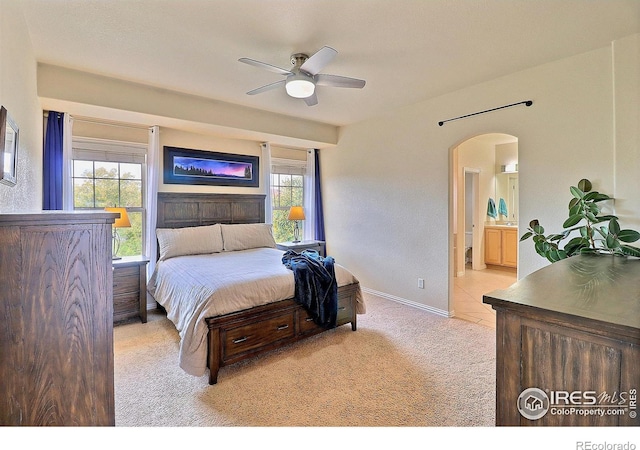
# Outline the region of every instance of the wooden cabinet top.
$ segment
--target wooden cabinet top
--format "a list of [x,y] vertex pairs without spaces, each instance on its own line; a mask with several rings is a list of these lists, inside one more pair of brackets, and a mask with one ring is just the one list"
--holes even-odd
[[580,255],[556,262],[529,275],[506,289],[493,291],[484,295],[483,302],[498,307],[525,313],[535,310],[573,316],[582,320],[596,321],[605,326],[612,326],[622,333],[640,341],[640,260],[611,256]]
[[51,224],[62,223],[68,224],[73,223],[114,223],[119,214],[102,211],[38,211],[36,212],[16,212],[0,214],[0,226],[25,225]]

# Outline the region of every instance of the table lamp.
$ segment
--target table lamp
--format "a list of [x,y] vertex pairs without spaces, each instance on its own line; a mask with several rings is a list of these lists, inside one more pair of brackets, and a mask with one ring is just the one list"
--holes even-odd
[[116,218],[113,227],[113,253],[112,257],[114,261],[122,258],[117,255],[120,245],[120,238],[118,234],[118,228],[132,227],[131,225],[126,208],[120,207],[108,207],[104,210],[108,212],[118,213],[120,214],[119,218]]
[[302,206],[292,206],[289,211],[288,220],[292,220],[295,221],[294,230],[294,243],[300,242],[299,236],[300,237],[299,220],[305,220],[304,210]]

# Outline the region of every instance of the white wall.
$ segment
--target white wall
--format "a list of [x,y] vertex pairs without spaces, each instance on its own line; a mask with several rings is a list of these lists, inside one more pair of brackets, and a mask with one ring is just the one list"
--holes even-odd
[[640,33],[614,43],[615,54],[613,64],[615,77],[614,81],[616,89],[614,100],[615,108],[614,112],[615,128],[614,142],[615,158],[614,176],[615,180],[614,191],[603,191],[616,197],[615,206],[615,212],[623,220],[625,227],[640,230],[640,82]]
[[42,209],[42,136],[43,130],[42,113],[37,96],[36,73],[36,64],[22,11],[16,1],[0,0],[0,101],[19,128],[19,142],[17,168],[17,184],[13,186],[0,185],[0,213],[38,210]]
[[[450,149],[469,137],[492,132],[506,133],[518,137],[520,200],[520,224],[536,217],[550,229],[560,228],[565,218],[570,186],[583,177],[591,179],[600,191],[609,192],[628,183],[637,188],[638,171],[631,169],[623,173],[618,166],[626,161],[638,162],[638,123],[615,121],[620,112],[638,118],[638,37],[634,36],[614,45],[514,74],[394,111],[385,116],[343,128],[337,148],[321,150],[328,251],[340,262],[352,269],[364,286],[442,313],[449,311],[448,298],[451,269],[449,235]],[[548,264],[525,243],[520,246],[519,277]],[[530,107],[520,106],[437,126],[439,120],[529,99],[535,103]],[[623,223],[638,217],[640,210],[637,200],[625,200],[626,211],[618,211]],[[625,105],[617,104],[614,116],[614,81],[617,89],[615,98],[625,97]],[[418,289],[417,277],[425,278],[425,289]]]
[[[260,143],[243,140],[220,138],[208,135],[192,133],[163,127],[160,130],[160,151],[162,152],[164,146],[171,146],[192,149],[246,155],[257,156],[261,155]],[[259,188],[234,187],[230,186],[213,186],[164,184],[161,175],[159,186],[159,191],[164,192],[204,192],[265,194],[267,190],[265,187],[267,182],[260,177]],[[161,167],[163,167],[161,155]],[[260,171],[262,176],[262,168]]]
[[[616,211],[624,225],[638,226],[640,214],[639,148],[640,62],[640,35],[633,35],[607,47],[497,79],[393,111],[381,117],[342,128],[336,148],[324,148],[320,154],[328,251],[342,264],[352,269],[365,287],[446,315],[452,266],[450,234],[451,149],[472,136],[489,133],[504,133],[519,137],[520,224],[537,217],[549,229],[560,228],[565,217],[570,185],[585,177],[591,179],[598,190],[616,194]],[[36,66],[22,14],[15,2],[2,0],[0,47],[0,99],[20,126],[19,173],[18,187],[0,186],[0,211],[41,208],[42,113],[36,89]],[[212,137],[229,130],[227,124],[204,124],[195,116],[191,134],[165,129],[160,144],[214,149],[224,142],[228,151],[258,155],[257,141]],[[92,91],[90,103],[108,119],[133,122],[132,117],[154,120],[166,118],[167,92],[154,111],[148,88],[119,84],[128,93],[142,93],[143,97],[117,104],[99,104],[100,91]],[[88,81],[81,75],[48,67],[42,72],[43,105],[70,105],[81,92],[72,82]],[[520,246],[519,273],[521,277],[547,264],[526,244]],[[437,121],[527,99],[535,101],[531,108],[521,106],[439,125]],[[273,125],[263,114],[255,117],[258,127],[275,126],[283,141],[278,145],[287,145],[287,118],[277,117]],[[304,123],[304,131],[319,137],[318,141],[333,142],[333,130]],[[211,110],[212,105],[200,104],[188,114]],[[417,288],[417,277],[425,278],[425,289]],[[189,120],[186,111],[180,110],[182,122]],[[301,144],[308,138],[295,136],[293,140]],[[140,102],[146,104],[145,111],[139,111]],[[254,126],[247,135],[258,134]],[[196,134],[199,129],[210,136]]]

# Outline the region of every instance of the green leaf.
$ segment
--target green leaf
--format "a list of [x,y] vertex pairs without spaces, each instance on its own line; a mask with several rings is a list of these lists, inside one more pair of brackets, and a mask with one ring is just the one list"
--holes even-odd
[[569,208],[570,210],[575,207],[578,206],[579,209],[580,207],[580,199],[576,198],[572,198],[569,203]]
[[529,227],[531,228],[535,228],[534,227],[539,225],[539,223],[538,219],[536,219],[532,220],[529,224]]
[[583,219],[582,215],[580,214],[576,214],[571,216],[563,223],[563,228],[567,228],[571,227],[575,225]]
[[589,246],[589,242],[587,239],[580,237],[576,237],[572,239],[565,245],[564,250],[568,253],[573,254],[580,249]]
[[609,234],[609,231],[607,227],[597,227],[599,228],[594,227],[593,229],[604,238],[606,239]]
[[587,179],[581,179],[578,183],[578,187],[581,191],[586,192],[587,192],[591,191],[592,187],[592,183]]
[[542,242],[546,242],[546,237],[543,235],[539,235],[537,234],[533,236],[533,239],[534,243]]
[[523,241],[531,237],[534,234],[531,232],[526,232],[520,239],[520,241]]
[[620,231],[620,227],[618,222],[615,218],[611,218],[609,222],[609,232],[617,236]]
[[604,215],[598,217],[596,222],[593,223],[599,223],[607,221],[609,221],[612,219],[618,219],[618,217],[613,215]]
[[572,207],[570,207],[569,212],[569,216],[572,216],[580,213],[582,209],[582,205],[581,203],[577,203]]
[[551,262],[555,262],[560,260],[561,259],[558,253],[558,250],[556,249],[552,249],[548,252],[547,253],[547,257]]
[[627,242],[634,242],[639,240],[640,238],[640,233],[634,230],[626,229],[624,230],[620,230],[617,234],[617,236],[620,241]]
[[551,246],[547,242],[543,241],[538,241],[535,245],[536,250],[539,254],[544,255],[550,250]]
[[627,256],[640,257],[640,249],[636,247],[628,245],[621,245],[621,250],[623,254]]
[[618,247],[619,247],[619,243],[614,234],[608,234],[606,238],[605,245],[606,243],[606,248],[612,249]]
[[532,227],[534,232],[537,234],[544,234],[544,228],[542,226],[538,225]]
[[588,220],[594,223],[598,223],[599,221],[597,217],[592,213],[588,211],[587,211],[585,215]]
[[571,186],[570,189],[571,192],[574,197],[578,199],[583,199],[584,195],[584,192],[581,190],[573,186]]
[[595,202],[599,202],[611,199],[612,197],[609,196],[605,194],[598,193],[598,195],[592,200]]

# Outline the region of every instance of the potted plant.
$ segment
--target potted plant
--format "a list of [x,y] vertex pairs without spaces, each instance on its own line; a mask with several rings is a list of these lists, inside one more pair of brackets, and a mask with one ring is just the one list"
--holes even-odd
[[[628,229],[621,229],[617,217],[613,215],[601,215],[601,207],[597,204],[613,197],[592,190],[592,183],[586,179],[581,179],[577,186],[571,186],[570,191],[573,197],[568,205],[569,216],[563,224],[564,231],[557,234],[544,235],[545,231],[536,218],[529,223],[528,231],[519,239],[523,241],[532,238],[536,252],[553,263],[577,254],[607,254],[628,257],[640,257],[640,249],[628,244],[640,240],[640,232]],[[561,242],[570,237],[569,241],[561,248]]]

